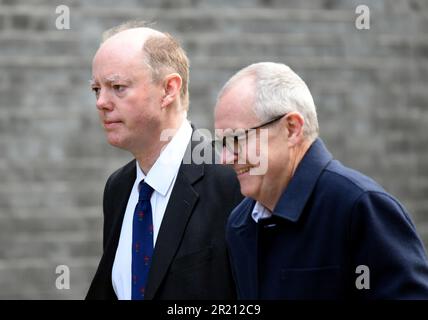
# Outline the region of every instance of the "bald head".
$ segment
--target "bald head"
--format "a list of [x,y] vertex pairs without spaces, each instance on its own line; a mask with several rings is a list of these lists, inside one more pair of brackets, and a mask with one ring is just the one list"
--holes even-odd
[[150,70],[152,79],[155,83],[159,83],[167,74],[176,73],[181,77],[182,83],[180,92],[181,104],[187,111],[189,103],[188,93],[189,63],[186,54],[177,41],[170,35],[145,26],[145,22],[131,21],[108,30],[103,35],[103,41],[94,59],[95,60],[98,54],[112,52],[119,52],[119,56],[124,54],[128,56],[136,57],[140,54],[142,63]]
[[165,38],[166,36],[165,34],[156,30],[150,28],[144,27],[140,27],[136,28],[128,29],[123,30],[111,29],[107,31],[103,34],[103,39],[100,48],[107,44],[114,44],[123,45],[123,48],[130,46],[133,48],[137,48],[140,50],[143,48],[144,44],[148,38],[153,37]]
[[141,56],[141,60],[151,69],[147,56],[144,53],[144,46],[147,40],[151,38],[166,38],[166,36],[162,33],[153,29],[144,27],[143,27],[114,32],[110,30],[110,33],[105,33],[103,41],[100,46],[94,59],[95,60],[98,55],[108,53],[111,57],[116,52],[120,52],[120,56]]

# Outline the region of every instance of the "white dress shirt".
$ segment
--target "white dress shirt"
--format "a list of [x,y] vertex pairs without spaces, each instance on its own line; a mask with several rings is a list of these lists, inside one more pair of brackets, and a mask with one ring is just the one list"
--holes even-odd
[[192,128],[185,118],[180,127],[174,136],[164,149],[146,176],[141,169],[137,161],[136,168],[136,178],[127,205],[123,221],[118,245],[112,271],[112,284],[117,297],[121,300],[130,300],[132,293],[131,283],[132,255],[132,239],[133,217],[139,196],[138,187],[139,183],[143,180],[154,189],[150,201],[152,209],[153,225],[153,244],[155,245],[161,224],[177,175],[180,166],[192,134]]
[[251,214],[252,217],[255,222],[258,223],[259,219],[268,218],[272,216],[272,212],[271,212],[259,202],[257,201],[255,205]]

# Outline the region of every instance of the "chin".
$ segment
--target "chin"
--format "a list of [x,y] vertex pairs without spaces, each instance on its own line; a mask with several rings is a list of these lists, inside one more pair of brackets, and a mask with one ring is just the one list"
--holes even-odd
[[107,140],[109,144],[113,146],[118,148],[125,149],[124,142],[117,136],[113,136],[107,135]]
[[240,184],[240,190],[242,195],[255,199],[257,195],[262,181],[260,176],[254,175],[250,175],[248,172],[237,176],[238,179]]
[[245,196],[245,197],[249,197],[255,199],[256,191],[254,187],[254,185],[250,185],[247,183],[242,183],[240,186],[240,188],[241,194]]

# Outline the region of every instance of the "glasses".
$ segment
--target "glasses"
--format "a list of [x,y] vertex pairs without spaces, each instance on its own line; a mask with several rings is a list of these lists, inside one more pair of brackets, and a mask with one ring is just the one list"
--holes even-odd
[[279,120],[288,114],[281,115],[259,125],[248,129],[236,129],[235,132],[240,131],[239,133],[230,135],[226,135],[221,138],[216,139],[215,143],[223,149],[226,148],[230,152],[234,154],[242,154],[243,141],[248,141],[248,137],[250,132],[256,132],[256,130],[269,125]]

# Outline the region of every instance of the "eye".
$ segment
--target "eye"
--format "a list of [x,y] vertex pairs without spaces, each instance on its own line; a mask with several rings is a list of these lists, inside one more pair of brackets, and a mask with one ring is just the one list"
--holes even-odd
[[126,87],[122,85],[116,85],[118,84],[112,86],[112,87],[116,93],[122,93],[124,92]]
[[98,87],[93,87],[91,88],[94,93],[97,99],[99,96],[100,92],[100,88]]

